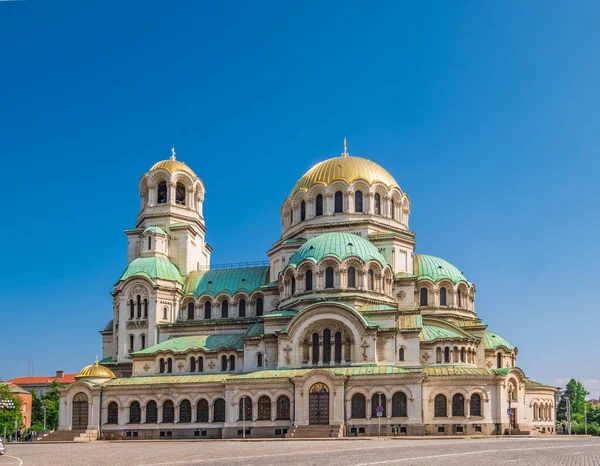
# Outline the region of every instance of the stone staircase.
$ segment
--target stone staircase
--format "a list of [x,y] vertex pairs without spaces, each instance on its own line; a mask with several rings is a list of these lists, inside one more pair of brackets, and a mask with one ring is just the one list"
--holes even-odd
[[339,438],[343,437],[344,430],[343,426],[319,425],[298,425],[300,426],[295,426],[291,433],[286,433],[286,438]]
[[93,441],[97,440],[98,432],[95,430],[57,430],[52,433],[46,435],[37,439],[40,442],[84,442]]

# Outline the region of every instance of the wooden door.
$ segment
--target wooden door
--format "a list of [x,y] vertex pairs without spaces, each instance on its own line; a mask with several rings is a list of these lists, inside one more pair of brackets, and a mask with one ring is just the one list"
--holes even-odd
[[86,430],[88,427],[88,399],[87,395],[83,393],[80,393],[75,396],[73,400],[72,421],[72,430]]
[[330,394],[327,386],[323,384],[319,383],[312,386],[309,395],[309,424],[329,425],[329,400]]

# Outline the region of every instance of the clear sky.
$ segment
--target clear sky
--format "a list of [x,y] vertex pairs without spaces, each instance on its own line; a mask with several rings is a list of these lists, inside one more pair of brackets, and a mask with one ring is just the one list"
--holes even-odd
[[100,2],[27,0],[0,4],[0,135],[4,198],[2,202],[3,266],[0,270],[0,378],[26,375],[30,356],[37,375],[77,371],[101,352],[100,331],[112,317],[110,290],[126,266],[126,229],[134,226],[139,207],[138,180],[157,161],[169,157],[171,145],[204,181],[207,191],[204,210],[214,263],[261,260],[280,233],[279,208],[299,177],[316,162],[341,154],[343,137],[347,137],[349,154],[367,157],[388,168],[412,201],[411,229],[417,234],[417,252],[438,255],[455,264],[477,287],[476,310],[490,328],[519,347],[518,363],[531,378],[550,384],[567,377],[581,378],[596,396],[600,395],[598,336],[599,197],[598,192],[600,3],[593,1],[454,2],[350,1],[308,2],[108,1]]

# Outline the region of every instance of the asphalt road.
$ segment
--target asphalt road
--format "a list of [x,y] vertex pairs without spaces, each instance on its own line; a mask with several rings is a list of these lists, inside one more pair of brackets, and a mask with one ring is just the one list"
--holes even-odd
[[358,440],[314,441],[266,441],[254,442],[232,441],[214,441],[100,442],[88,444],[35,444],[9,445],[7,455],[0,457],[0,466],[55,466],[59,465],[80,466],[189,466],[193,465],[242,466],[318,465],[322,466],[349,465],[356,466],[379,465],[442,465],[446,466],[543,465],[600,465],[600,438],[550,438],[523,438],[513,439],[503,438],[427,440],[362,439]]

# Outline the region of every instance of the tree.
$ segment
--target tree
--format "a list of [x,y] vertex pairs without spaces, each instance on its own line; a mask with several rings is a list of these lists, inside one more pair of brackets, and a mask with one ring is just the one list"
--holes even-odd
[[44,405],[46,408],[46,428],[47,430],[58,427],[59,394],[58,390],[62,386],[55,380],[49,384],[50,390],[41,397],[37,397],[33,392],[32,413],[32,424],[44,426]]
[[567,397],[570,401],[572,418],[575,416],[583,418],[584,410],[584,406],[586,403],[586,397],[589,393],[580,382],[573,379],[571,379],[562,393],[557,408],[557,421],[563,421],[567,420]]
[[22,406],[22,400],[14,395],[10,389],[8,384],[4,383],[0,383],[0,400],[6,400],[10,402],[15,406],[11,409],[0,409],[0,435],[4,435],[4,431],[11,435],[16,432],[15,425],[15,421],[17,421],[17,427],[23,427]]

